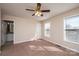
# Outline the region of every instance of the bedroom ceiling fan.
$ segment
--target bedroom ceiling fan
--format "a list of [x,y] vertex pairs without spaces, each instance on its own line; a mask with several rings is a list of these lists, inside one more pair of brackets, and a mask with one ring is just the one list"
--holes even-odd
[[36,15],[37,16],[43,16],[42,12],[50,12],[50,10],[41,10],[41,3],[37,3],[37,5],[35,9],[26,9],[24,10],[30,11],[34,11],[36,13],[32,14],[32,16]]

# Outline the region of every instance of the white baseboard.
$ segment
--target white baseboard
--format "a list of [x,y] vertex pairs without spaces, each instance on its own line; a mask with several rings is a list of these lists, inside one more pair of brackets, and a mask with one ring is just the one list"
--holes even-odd
[[[33,41],[33,40],[24,40],[24,41],[21,40],[21,41],[14,41],[14,44],[20,44],[20,43],[29,42],[29,41]],[[42,38],[37,38],[37,39],[42,39]],[[35,40],[35,39],[34,40]]]
[[31,40],[27,40],[23,41],[19,41],[13,43],[15,44],[18,44],[30,41],[33,41]]
[[45,40],[55,44],[59,45],[72,51],[79,53],[79,51],[68,47],[66,46],[64,46],[55,42],[53,42],[49,40],[43,39]]

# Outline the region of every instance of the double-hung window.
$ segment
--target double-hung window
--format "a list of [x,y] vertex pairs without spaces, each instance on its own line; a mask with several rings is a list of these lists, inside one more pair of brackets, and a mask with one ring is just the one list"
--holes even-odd
[[65,40],[73,43],[79,43],[79,15],[75,16],[65,18],[64,24],[65,34]]

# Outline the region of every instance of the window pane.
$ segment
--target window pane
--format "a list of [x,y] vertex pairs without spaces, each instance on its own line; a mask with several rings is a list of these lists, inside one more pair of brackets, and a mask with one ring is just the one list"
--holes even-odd
[[45,23],[44,29],[45,27],[45,31],[44,35],[47,37],[51,36],[50,35],[50,23]]
[[65,18],[65,28],[66,36],[66,40],[73,42],[75,42],[79,43],[79,16],[75,16],[71,17]]

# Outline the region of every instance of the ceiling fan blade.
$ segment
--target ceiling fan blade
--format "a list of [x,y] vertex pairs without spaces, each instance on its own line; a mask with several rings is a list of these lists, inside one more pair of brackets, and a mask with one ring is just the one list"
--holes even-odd
[[43,16],[43,14],[40,15]]
[[32,16],[36,15],[34,14],[36,13],[32,14]]
[[30,11],[34,11],[36,10],[30,9],[24,9]]
[[41,12],[50,12],[50,10],[41,10]]

